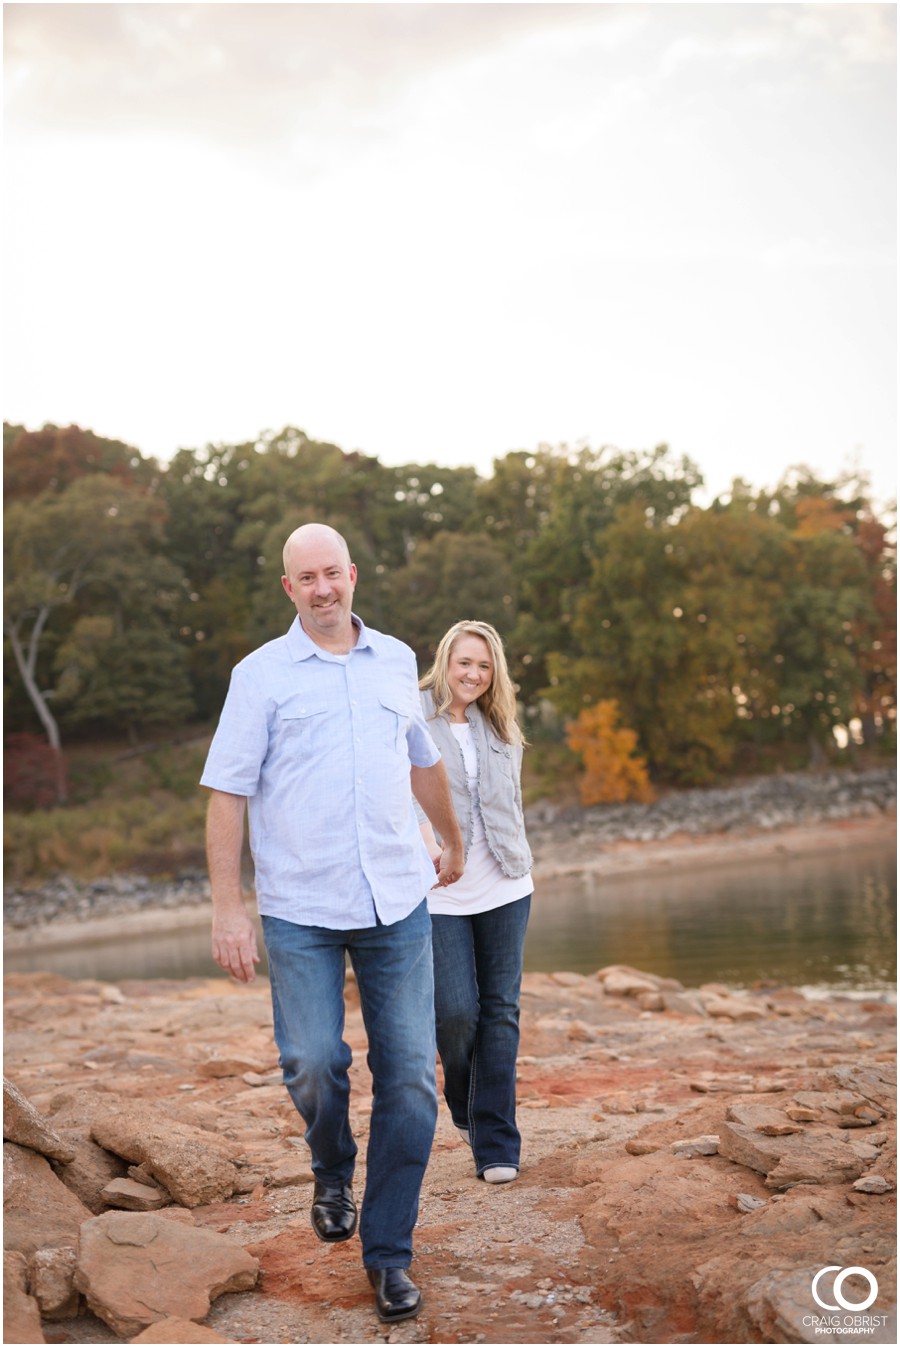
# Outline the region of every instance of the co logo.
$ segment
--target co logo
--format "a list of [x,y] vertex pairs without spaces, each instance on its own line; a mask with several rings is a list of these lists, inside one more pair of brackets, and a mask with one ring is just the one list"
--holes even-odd
[[[821,1269],[813,1279],[811,1288],[813,1297],[818,1305],[827,1311],[838,1311],[841,1307],[846,1311],[862,1312],[869,1308],[874,1302],[878,1294],[878,1284],[874,1275],[864,1267],[852,1266],[841,1269],[838,1265],[831,1265]],[[855,1274],[861,1276],[869,1283],[870,1292],[866,1299],[858,1303],[848,1301],[842,1294],[844,1281]],[[819,1297],[818,1284],[821,1278],[828,1272],[835,1272],[839,1274],[834,1278],[832,1292],[836,1304],[831,1304]]]

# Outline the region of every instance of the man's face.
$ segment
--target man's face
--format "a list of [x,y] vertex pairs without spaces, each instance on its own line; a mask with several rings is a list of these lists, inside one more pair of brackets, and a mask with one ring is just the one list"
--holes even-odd
[[352,632],[351,609],[357,574],[355,565],[350,562],[344,550],[336,540],[324,539],[298,542],[291,547],[288,574],[282,577],[282,585],[295,607],[305,630],[312,640],[325,645],[337,642]]

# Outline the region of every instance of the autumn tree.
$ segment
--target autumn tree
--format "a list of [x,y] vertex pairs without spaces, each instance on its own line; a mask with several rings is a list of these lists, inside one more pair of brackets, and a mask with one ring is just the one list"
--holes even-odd
[[647,773],[646,762],[636,753],[637,733],[618,724],[618,705],[614,699],[605,699],[579,712],[577,718],[566,725],[567,745],[583,758],[584,772],[579,783],[580,796],[583,804],[619,803],[631,800],[649,804],[655,797]]

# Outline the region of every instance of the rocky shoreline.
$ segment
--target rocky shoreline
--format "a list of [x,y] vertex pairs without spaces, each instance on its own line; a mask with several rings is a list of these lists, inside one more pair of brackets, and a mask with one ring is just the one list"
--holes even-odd
[[[805,772],[763,777],[727,787],[674,792],[649,805],[629,804],[561,809],[545,802],[527,810],[526,820],[539,878],[586,870],[619,873],[637,865],[714,863],[755,853],[808,830],[814,830],[808,849],[827,845],[824,825],[853,821],[877,828],[896,819],[896,768],[887,767],[858,772]],[[6,888],[4,895],[4,930],[15,946],[15,933],[59,923],[76,924],[155,911],[172,912],[200,908],[209,903],[208,879],[204,871],[188,871],[165,880],[127,873],[85,882],[63,875],[38,886]]]
[[[301,1126],[279,1079],[266,983],[242,987],[217,981],[99,983],[37,974],[7,975],[4,1135],[5,1337],[12,1343],[230,1342],[299,1343],[650,1343],[895,1342],[896,1010],[885,1002],[833,997],[815,1003],[782,986],[737,994],[715,984],[695,989],[619,965],[593,974],[525,975],[518,1082],[524,1165],[518,1181],[498,1190],[480,1181],[443,1105],[423,1192],[413,1273],[425,1296],[419,1318],[390,1328],[376,1321],[356,1241],[331,1247],[317,1242],[309,1222],[311,1174]],[[358,999],[352,980],[347,989],[347,1040],[353,1049],[351,1117],[360,1146],[360,1188],[372,1096]],[[824,1268],[863,1268],[844,1281],[844,1297],[859,1305],[877,1282],[865,1325],[830,1329],[813,1297],[813,1281]]]

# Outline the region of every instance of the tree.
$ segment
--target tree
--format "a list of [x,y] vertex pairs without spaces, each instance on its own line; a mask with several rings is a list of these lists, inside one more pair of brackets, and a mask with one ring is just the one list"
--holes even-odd
[[576,719],[566,725],[567,746],[582,756],[585,770],[579,786],[582,803],[586,805],[623,802],[632,799],[649,804],[655,797],[647,774],[646,763],[636,754],[637,736],[633,730],[618,726],[618,707],[615,700],[605,699],[581,711]]
[[153,550],[161,547],[164,515],[159,502],[105,474],[78,476],[65,490],[45,492],[33,501],[15,501],[5,512],[4,628],[19,676],[54,752],[61,752],[60,729],[55,709],[57,690],[53,683],[56,650],[85,612],[109,614],[118,632],[139,625],[164,609],[171,610],[181,578],[179,572]]
[[550,677],[549,659],[573,658],[577,651],[573,624],[581,597],[589,587],[592,563],[602,547],[603,535],[622,507],[632,502],[652,528],[677,518],[688,506],[692,492],[703,480],[689,459],[674,460],[664,444],[651,451],[620,451],[607,447],[599,450],[583,447],[571,452],[566,446],[547,452],[535,465],[548,484],[543,494],[541,527],[516,563],[521,579],[519,599],[520,615],[510,645],[525,701],[533,701]]
[[150,486],[157,477],[159,469],[154,460],[143,458],[137,450],[119,441],[107,439],[73,425],[64,428],[48,424],[38,432],[4,424],[4,499],[7,504],[13,501],[34,499],[46,491],[61,491],[80,477],[91,474],[101,474],[113,477],[123,484]]
[[463,619],[487,621],[503,633],[509,630],[514,619],[514,576],[501,548],[490,538],[482,534],[459,534],[440,532],[432,539],[418,542],[407,565],[393,576],[389,595],[391,632],[412,645],[422,666],[431,660],[440,637],[454,623]]
[[695,784],[707,782],[731,763],[736,738],[737,700],[749,686],[755,692],[776,638],[770,613],[780,585],[785,537],[779,525],[747,511],[729,513],[693,510],[672,524],[656,525],[637,501],[620,510],[614,523],[604,531],[573,624],[573,653],[551,655],[548,695],[562,712],[571,715],[601,699],[616,699],[625,723],[637,731],[640,748],[654,777]]

